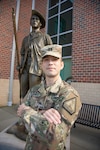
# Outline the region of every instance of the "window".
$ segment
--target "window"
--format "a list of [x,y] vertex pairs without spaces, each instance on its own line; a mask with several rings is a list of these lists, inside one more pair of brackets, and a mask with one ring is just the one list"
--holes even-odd
[[59,4],[59,0],[49,0],[49,7],[51,7],[57,4],[58,2]]
[[54,17],[50,19],[49,18],[48,25],[48,30],[49,28],[48,33],[51,37],[52,36],[56,34],[57,36],[58,24],[58,17]]
[[49,3],[48,10],[48,25],[47,32],[51,37],[54,44],[61,44],[63,47],[63,58],[71,57],[72,53],[72,21],[73,5],[73,0],[47,0],[49,1],[48,5]]
[[60,30],[61,28],[60,32],[65,32],[71,30],[72,30],[72,10],[68,10],[70,11],[65,12],[60,15]]

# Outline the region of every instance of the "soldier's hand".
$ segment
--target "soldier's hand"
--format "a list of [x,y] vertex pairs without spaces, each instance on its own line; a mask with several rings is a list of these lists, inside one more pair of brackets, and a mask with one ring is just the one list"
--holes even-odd
[[43,114],[48,121],[48,122],[53,123],[56,125],[56,124],[60,124],[61,122],[61,117],[59,113],[56,109],[51,108],[51,109],[48,110],[43,113]]
[[17,114],[20,118],[22,114],[25,110],[27,110],[31,109],[28,105],[27,107],[24,103],[22,104],[18,107]]

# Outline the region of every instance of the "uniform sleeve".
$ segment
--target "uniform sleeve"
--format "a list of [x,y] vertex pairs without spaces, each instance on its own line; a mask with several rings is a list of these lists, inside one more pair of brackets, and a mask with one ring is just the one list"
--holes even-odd
[[29,89],[26,95],[23,100],[23,102],[26,106],[30,106],[30,100],[32,95],[31,94],[31,90]]
[[[41,112],[37,111],[36,111],[32,108],[30,106],[30,109],[24,111],[22,115],[22,119],[28,131],[32,134],[33,134],[35,130],[40,136],[40,131],[42,134],[43,135],[44,130],[46,131],[49,125],[49,123],[48,122],[42,114]],[[45,125],[45,129],[44,128]]]
[[32,108],[31,108],[30,104],[30,100],[32,96],[31,90],[30,88],[26,95],[23,101],[23,102],[25,105],[30,107],[30,109],[24,111],[21,117],[28,131],[29,131],[30,125],[30,117],[38,112],[36,111]]
[[72,88],[73,89],[69,89],[66,96],[65,97],[62,103],[62,105],[60,111],[62,118],[67,125],[72,126],[77,118],[78,116],[78,114],[81,108],[81,104],[80,97],[76,90]]

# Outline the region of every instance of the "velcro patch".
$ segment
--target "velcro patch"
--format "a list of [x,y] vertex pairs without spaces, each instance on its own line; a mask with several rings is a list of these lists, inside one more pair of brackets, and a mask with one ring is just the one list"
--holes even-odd
[[72,98],[68,100],[65,100],[62,105],[63,108],[71,115],[75,113],[76,111],[76,97]]

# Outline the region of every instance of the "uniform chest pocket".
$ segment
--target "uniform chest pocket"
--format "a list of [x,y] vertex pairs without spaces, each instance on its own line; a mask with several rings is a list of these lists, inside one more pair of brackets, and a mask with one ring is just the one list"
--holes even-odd
[[49,97],[44,96],[42,97],[35,97],[31,98],[30,105],[33,109],[38,110],[46,110],[52,107],[53,103],[52,99]]
[[53,108],[58,109],[61,107],[63,99],[63,97],[59,95],[53,95],[52,98],[53,104]]

